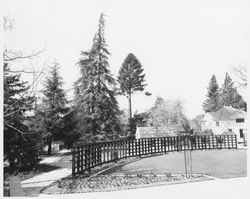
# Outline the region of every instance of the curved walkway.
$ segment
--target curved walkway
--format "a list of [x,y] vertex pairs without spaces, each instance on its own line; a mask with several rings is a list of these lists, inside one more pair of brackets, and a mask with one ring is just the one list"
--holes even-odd
[[55,165],[60,167],[62,167],[55,170],[48,172],[46,172],[28,179],[21,181],[21,185],[23,189],[24,187],[24,192],[29,194],[26,196],[38,196],[43,188],[60,179],[68,176],[71,175],[72,170],[71,169],[71,162],[69,162],[65,164],[65,160],[63,162],[62,159],[68,159],[67,158],[71,159],[71,154],[69,157],[70,150],[61,150],[56,154],[49,157],[44,158],[40,163],[41,164]]

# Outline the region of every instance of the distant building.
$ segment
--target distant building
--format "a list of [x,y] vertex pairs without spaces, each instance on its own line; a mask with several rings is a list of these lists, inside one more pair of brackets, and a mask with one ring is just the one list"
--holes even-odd
[[159,137],[176,136],[181,133],[185,133],[185,129],[180,125],[169,125],[171,126],[155,127],[137,127],[136,132],[136,139],[145,138]]
[[[60,150],[64,147],[64,142],[60,140],[56,141],[53,141],[51,145],[51,150],[52,152],[56,152]],[[45,145],[43,149],[45,150],[43,151],[48,151],[48,145]]]
[[218,134],[229,133],[231,132],[236,134],[237,135],[237,139],[238,141],[242,141],[245,133],[247,133],[247,114],[246,112],[242,110],[236,109],[232,107],[225,106],[217,111],[213,112],[209,112],[205,114],[204,118],[202,120],[202,130],[212,130],[214,134]]

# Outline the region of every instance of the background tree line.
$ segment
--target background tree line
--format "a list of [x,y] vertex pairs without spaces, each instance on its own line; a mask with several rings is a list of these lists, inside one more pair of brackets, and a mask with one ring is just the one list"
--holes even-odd
[[[108,59],[110,55],[105,38],[105,17],[103,13],[100,16],[97,31],[94,36],[91,48],[81,52],[81,57],[77,63],[80,71],[80,77],[74,82],[74,100],[68,101],[66,97],[66,92],[63,88],[63,80],[60,74],[60,66],[58,62],[43,67],[41,71],[25,71],[21,67],[16,70],[13,69],[12,64],[19,65],[14,61],[19,60],[31,59],[36,57],[43,51],[38,51],[27,55],[19,52],[14,52],[9,49],[5,48],[3,53],[4,85],[4,158],[9,164],[12,171],[16,170],[21,167],[30,168],[36,166],[39,161],[39,157],[44,151],[44,145],[48,146],[46,153],[50,155],[52,151],[51,147],[53,142],[57,140],[63,140],[66,147],[70,147],[78,142],[95,142],[135,137],[136,126],[150,126],[181,125],[186,131],[190,130],[189,123],[184,111],[183,103],[179,100],[165,100],[160,97],[157,98],[154,106],[146,112],[132,115],[132,95],[138,92],[143,92],[147,86],[144,71],[142,65],[138,59],[134,54],[129,53],[121,65],[117,79],[111,72]],[[204,109],[206,112],[215,110],[224,105],[231,105],[237,108],[246,108],[246,104],[238,93],[227,73],[222,89],[218,87],[215,76],[212,77],[208,91],[207,99],[204,103]],[[125,95],[128,99],[129,115],[119,109],[117,98],[118,95]],[[22,81],[21,77],[25,73],[33,75],[33,79],[32,83]],[[6,20],[5,27],[5,31],[11,30],[11,22]],[[43,76],[43,89],[37,91],[36,86],[40,84]],[[151,96],[150,92],[144,92],[145,96]]]
[[[39,157],[44,150],[44,146],[47,146],[47,153],[49,156],[52,152],[52,142],[59,140],[63,140],[66,146],[69,147],[78,142],[90,142],[119,139],[124,133],[122,126],[123,121],[122,116],[123,112],[118,108],[117,95],[128,95],[131,103],[131,94],[137,91],[143,91],[146,86],[142,66],[137,58],[131,53],[126,58],[120,70],[118,80],[111,73],[108,60],[109,53],[104,35],[105,19],[103,12],[99,19],[98,30],[94,36],[92,45],[90,50],[81,52],[81,57],[78,63],[80,71],[80,77],[74,84],[75,96],[73,101],[66,100],[66,92],[63,88],[63,81],[60,75],[60,68],[59,63],[54,63],[49,66],[47,64],[38,76],[46,76],[42,82],[43,88],[38,91],[34,89],[34,84],[41,85],[41,79],[35,79],[32,85],[22,81],[21,77],[23,73],[29,73],[35,76],[36,74],[31,71],[26,71],[21,68],[15,71],[10,65],[17,59],[21,60],[34,58],[42,52],[35,52],[29,55],[25,55],[19,52],[13,52],[6,48],[3,55],[4,59],[4,158],[9,164],[12,171],[16,170],[22,167],[27,168],[32,168],[39,163]],[[11,30],[12,22],[6,18],[5,30]]]
[[[234,83],[228,73],[227,72],[223,83],[221,89],[219,86],[217,82],[216,76],[213,74],[210,80],[209,85],[207,89],[207,93],[206,98],[207,98],[203,103],[203,109],[205,113],[217,111],[225,106],[230,106],[234,108],[244,110],[242,111],[247,111],[247,103],[238,92],[237,88],[241,87],[246,88],[247,86],[247,78],[246,74],[247,70],[246,67],[242,66],[237,66],[232,68],[232,71],[238,79],[236,83],[237,85]],[[201,123],[204,116],[204,114],[199,114],[201,115],[198,115],[190,121],[190,126],[194,131],[195,132],[202,132]]]
[[[228,73],[226,73],[226,74],[223,85],[220,89],[215,76],[216,75],[212,75],[211,80],[210,78],[209,86],[207,90],[207,96],[206,94],[207,99],[204,101],[203,106],[203,110],[206,112],[212,112],[216,111],[225,106],[231,106],[238,109],[243,109],[241,110],[247,111],[247,103],[243,100],[242,96],[238,93],[237,89],[234,85],[234,83]],[[246,85],[246,82],[244,82],[244,85]]]

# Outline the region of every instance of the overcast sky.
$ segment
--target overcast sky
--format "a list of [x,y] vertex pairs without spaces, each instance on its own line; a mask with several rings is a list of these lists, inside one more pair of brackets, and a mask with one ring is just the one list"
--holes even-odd
[[[5,0],[4,14],[14,18],[14,29],[5,33],[4,38],[4,43],[8,48],[29,53],[34,49],[39,50],[46,46],[46,50],[35,62],[36,67],[41,67],[46,60],[50,63],[57,59],[61,67],[61,74],[65,82],[64,89],[72,88],[73,83],[79,76],[79,69],[76,64],[80,57],[80,51],[87,50],[91,47],[93,37],[97,29],[99,15],[103,11],[106,16],[105,36],[111,55],[109,59],[111,71],[116,77],[123,61],[130,52],[136,55],[142,64],[146,75],[147,89],[153,95],[149,97],[139,93],[133,96],[133,109],[142,111],[151,107],[158,96],[168,99],[181,98],[184,102],[186,113],[189,117],[193,117],[197,114],[202,113],[202,103],[205,99],[209,81],[213,73],[216,75],[219,85],[223,83],[226,72],[230,72],[231,67],[239,64],[248,66],[250,62],[250,26],[249,1],[218,1],[203,1],[131,0],[122,1],[116,0],[93,0],[89,1],[81,0],[64,1],[60,0]],[[119,97],[120,108],[128,108],[128,103],[126,97]],[[68,91],[68,97],[73,96]]]

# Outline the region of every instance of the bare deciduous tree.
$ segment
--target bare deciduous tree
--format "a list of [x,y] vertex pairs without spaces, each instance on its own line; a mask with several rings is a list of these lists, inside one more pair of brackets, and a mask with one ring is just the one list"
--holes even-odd
[[[3,53],[3,60],[4,70],[8,68],[8,72],[4,71],[4,79],[6,79],[9,74],[14,73],[22,75],[23,74],[27,74],[32,76],[32,81],[30,81],[26,88],[20,95],[16,96],[15,95],[15,99],[12,103],[4,104],[4,111],[3,116],[4,124],[15,130],[17,132],[22,134],[26,134],[12,125],[8,123],[8,121],[4,119],[16,113],[24,109],[30,102],[22,100],[28,97],[36,97],[34,96],[38,93],[37,91],[37,87],[40,83],[43,77],[46,72],[47,66],[47,62],[45,62],[43,67],[42,68],[41,66],[42,70],[38,71],[35,70],[33,65],[32,60],[36,58],[45,51],[45,48],[41,50],[37,51],[33,50],[32,53],[26,54],[21,51],[13,51],[4,46]],[[12,30],[14,27],[14,19],[13,19],[8,16],[4,16],[3,19],[3,28],[4,32]],[[29,70],[22,68],[19,67],[22,63],[27,64],[26,60],[30,61],[30,66],[31,66]],[[20,103],[21,102],[22,102],[18,109],[13,110],[12,112],[12,107],[16,106],[15,105]],[[18,62],[18,69],[14,69],[17,67],[9,67],[17,63]]]
[[235,75],[240,80],[237,82],[239,85],[239,87],[246,87],[247,85],[247,68],[246,66],[238,65],[239,66],[232,67],[232,70]]
[[12,30],[14,28],[14,24],[13,26],[14,22],[14,19],[13,19],[8,16],[3,16],[3,28],[5,31],[10,30]]

